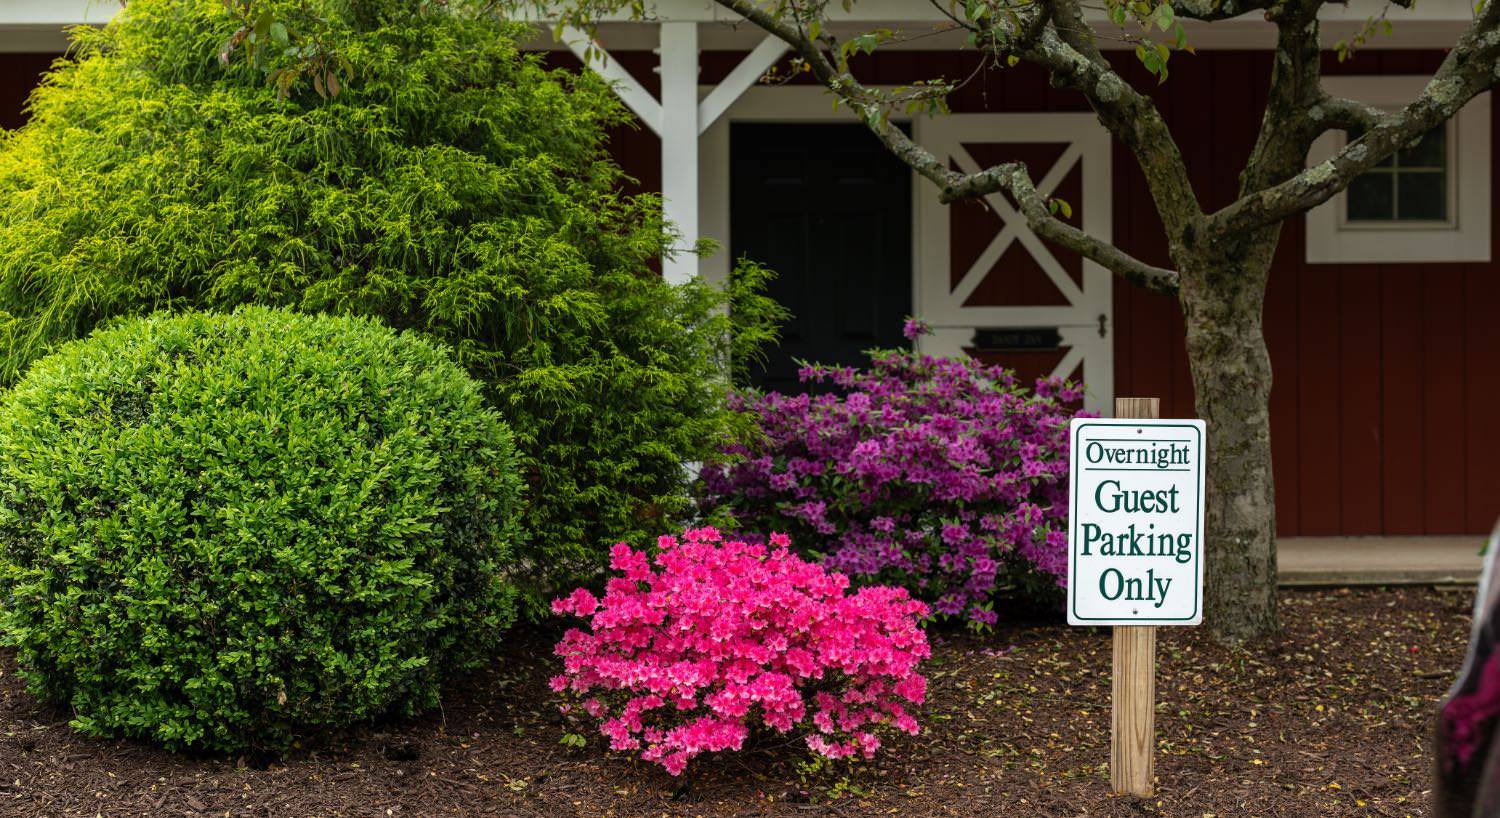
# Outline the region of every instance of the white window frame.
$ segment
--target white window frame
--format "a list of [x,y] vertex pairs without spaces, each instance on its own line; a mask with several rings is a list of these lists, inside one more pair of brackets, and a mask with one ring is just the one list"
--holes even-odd
[[[1446,128],[1448,217],[1445,221],[1372,222],[1347,220],[1347,192],[1341,192],[1322,205],[1309,211],[1306,217],[1306,261],[1310,263],[1488,262],[1491,258],[1491,122],[1489,93],[1476,96],[1451,120]],[[1326,76],[1323,83],[1330,94],[1355,99],[1380,108],[1395,111],[1417,97],[1430,78],[1426,76]],[[1346,133],[1336,130],[1325,133],[1315,143],[1308,155],[1309,168],[1327,159],[1346,143]]]
[[[1438,126],[1443,129],[1444,161],[1442,172],[1444,179],[1445,217],[1440,219],[1378,219],[1350,220],[1348,212],[1348,194],[1338,196],[1340,229],[1353,231],[1418,230],[1452,230],[1458,226],[1457,216],[1459,207],[1458,191],[1460,184],[1457,177],[1458,154],[1457,149],[1458,142],[1456,122],[1446,122]],[[1429,167],[1414,171],[1401,165],[1372,168],[1368,173],[1399,176],[1403,173],[1433,173]],[[1337,131],[1340,137],[1339,142],[1340,147],[1347,145],[1347,135]],[[1393,190],[1399,190],[1399,178]],[[1398,208],[1399,204],[1393,200],[1393,208]]]

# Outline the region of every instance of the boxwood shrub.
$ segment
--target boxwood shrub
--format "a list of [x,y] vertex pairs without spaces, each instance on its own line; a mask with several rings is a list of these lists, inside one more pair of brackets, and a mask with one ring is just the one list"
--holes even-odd
[[[607,152],[606,135],[629,117],[610,90],[590,73],[554,70],[516,44],[534,30],[502,21],[480,0],[255,0],[256,50],[244,33],[246,3],[217,0],[131,0],[107,27],[77,29],[69,58],[58,63],[29,101],[30,123],[0,138],[0,386],[7,385],[52,346],[89,333],[100,319],[148,314],[164,304],[221,311],[245,304],[284,306],[301,312],[364,315],[441,340],[484,388],[515,434],[527,494],[526,596],[535,602],[601,572],[614,541],[648,542],[688,511],[684,463],[703,460],[736,420],[721,401],[728,326],[720,295],[700,284],[671,287],[651,270],[667,238],[657,197],[622,195],[623,175]],[[329,94],[324,68],[339,76],[337,94]]]
[[146,738],[176,749],[277,751],[303,733],[433,706],[443,677],[484,657],[516,606],[505,572],[517,513],[518,471],[508,430],[482,398],[481,388],[438,346],[363,319],[306,316],[264,308],[245,308],[231,315],[197,314],[131,320],[72,343],[36,365],[0,403],[0,624],[33,691],[71,709],[75,726],[89,734]]

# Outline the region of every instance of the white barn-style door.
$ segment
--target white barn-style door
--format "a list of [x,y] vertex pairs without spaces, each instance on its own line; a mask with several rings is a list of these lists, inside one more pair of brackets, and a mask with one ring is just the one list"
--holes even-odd
[[[1029,355],[1052,374],[1084,381],[1087,391],[1084,408],[1105,413],[1113,400],[1112,281],[1109,272],[1097,264],[1041,241],[1005,193],[990,194],[981,202],[940,203],[937,187],[924,181],[917,186],[915,308],[935,331],[923,340],[922,352],[946,355],[974,352],[1010,365],[1006,355]],[[1002,161],[1026,161],[1040,194],[1064,199],[1073,208],[1072,223],[1099,239],[1111,240],[1111,151],[1109,135],[1091,113],[1020,113],[1016,114],[958,114],[916,120],[914,139],[961,172],[974,172]],[[1007,339],[1047,337],[1054,328],[1061,339],[1056,350],[998,350],[991,354],[974,348],[976,331],[1000,330],[980,335]],[[1042,330],[1038,333],[1017,333],[1013,330]]]

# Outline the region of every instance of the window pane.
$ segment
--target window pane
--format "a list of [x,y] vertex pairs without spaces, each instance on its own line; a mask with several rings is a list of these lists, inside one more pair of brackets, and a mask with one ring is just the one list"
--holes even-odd
[[1445,126],[1441,125],[1422,136],[1417,142],[1398,153],[1398,164],[1403,167],[1415,166],[1433,168],[1444,168],[1446,149]]
[[1394,174],[1387,172],[1370,172],[1357,177],[1351,183],[1347,192],[1347,218],[1351,221],[1391,220],[1394,216],[1393,207],[1393,196]]
[[1397,219],[1403,221],[1440,221],[1446,219],[1446,178],[1443,172],[1424,172],[1406,171],[1399,174],[1397,185],[1398,194],[1396,212]]

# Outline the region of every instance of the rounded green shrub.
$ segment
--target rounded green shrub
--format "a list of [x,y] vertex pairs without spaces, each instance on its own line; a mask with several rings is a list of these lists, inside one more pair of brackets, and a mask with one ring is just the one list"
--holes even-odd
[[590,73],[553,70],[516,44],[536,31],[501,20],[479,0],[131,0],[107,27],[77,29],[73,48],[30,99],[31,122],[0,139],[0,387],[59,342],[81,337],[105,318],[149,314],[162,306],[222,310],[245,304],[281,306],[305,312],[372,316],[447,343],[512,429],[528,485],[523,589],[533,604],[602,570],[610,544],[622,539],[642,542],[676,527],[674,519],[688,512],[684,463],[704,460],[737,421],[721,404],[729,342],[722,295],[700,284],[670,286],[651,270],[668,237],[657,197],[622,195],[623,174],[607,153],[607,130],[628,120],[612,91]]
[[364,319],[307,316],[265,308],[246,308],[229,315],[195,313],[130,320],[68,345],[40,362],[0,402],[0,626],[34,692],[70,707],[77,727],[90,734],[148,738],[175,749],[276,751],[304,733],[434,706],[444,676],[480,661],[513,616],[516,597],[506,577],[520,485],[510,434],[469,376],[437,345]]

